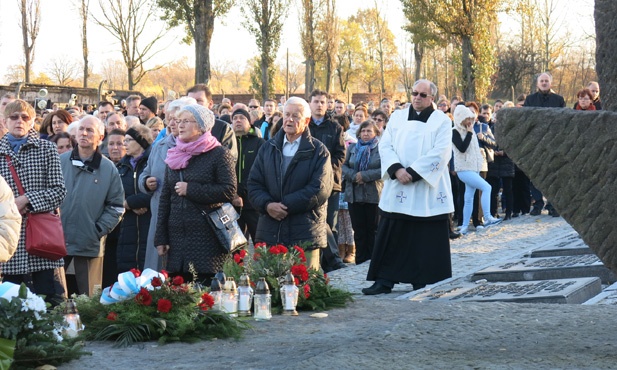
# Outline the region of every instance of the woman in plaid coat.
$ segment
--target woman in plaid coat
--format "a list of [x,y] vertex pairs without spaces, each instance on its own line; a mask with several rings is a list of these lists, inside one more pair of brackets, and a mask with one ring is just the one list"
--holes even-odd
[[[0,263],[0,272],[3,276],[4,281],[19,283],[32,281],[31,288],[36,294],[45,295],[47,301],[56,302],[63,293],[61,285],[57,284],[54,278],[54,269],[63,266],[63,260],[53,261],[44,258],[28,255],[25,249],[25,233],[27,213],[35,213],[48,212],[57,209],[64,199],[66,192],[57,149],[53,143],[39,139],[39,135],[33,128],[35,116],[35,111],[26,101],[16,100],[6,106],[4,113],[8,132],[0,141],[0,173],[12,189],[17,207],[23,218],[19,242],[17,250],[13,257],[6,263]],[[25,195],[20,195],[16,182],[9,168],[9,158],[25,191]]]

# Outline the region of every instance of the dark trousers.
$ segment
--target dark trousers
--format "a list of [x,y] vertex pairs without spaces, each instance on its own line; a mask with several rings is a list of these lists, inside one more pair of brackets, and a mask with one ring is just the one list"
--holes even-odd
[[345,266],[341,258],[338,253],[338,239],[337,226],[338,220],[339,198],[339,192],[334,191],[328,199],[327,214],[326,221],[329,227],[327,229],[327,238],[328,246],[321,249],[321,266],[324,272],[332,271],[344,266]]
[[[450,172],[451,185],[453,197],[454,207],[455,211],[454,212],[454,219],[458,220],[462,218],[463,202],[459,198],[459,181],[458,176],[454,175]],[[464,195],[464,190],[463,193]]]
[[543,195],[539,189],[537,189],[531,182],[530,186],[531,190],[531,195],[534,201],[533,207],[538,209],[541,210],[545,207],[549,211],[553,209],[551,203],[547,201],[546,206],[543,198]]
[[[477,190],[475,191],[474,198],[472,216],[472,222],[475,227],[483,224],[482,219],[484,216],[480,203],[481,191]],[[482,171],[478,174],[485,180],[487,176],[487,171]],[[464,195],[464,190],[463,193]]]
[[369,203],[349,203],[349,212],[354,232],[354,241],[356,248],[356,264],[360,264],[370,259],[372,255],[374,247],[378,220],[378,205]]
[[496,177],[492,176],[487,178],[487,180],[492,187],[491,194],[491,213],[494,217],[498,216],[499,188],[503,189],[502,195],[503,194],[502,200],[505,200],[505,204],[502,204],[502,207],[505,211],[506,216],[511,216],[514,202],[512,189],[513,179],[512,177]]
[[51,303],[53,307],[54,307],[64,300],[64,289],[62,283],[59,281],[54,269],[46,269],[28,274],[16,275],[3,275],[3,281],[18,284],[25,283],[32,292],[36,294],[45,296],[45,301]]
[[237,209],[241,217],[238,219],[238,223],[248,240],[248,236],[249,234],[254,243],[255,239],[257,225],[259,217],[259,212],[253,209],[242,208],[239,210]]
[[517,214],[520,213],[525,214],[529,213],[531,205],[530,185],[530,181],[523,171],[516,171],[515,176],[513,180],[513,213]]

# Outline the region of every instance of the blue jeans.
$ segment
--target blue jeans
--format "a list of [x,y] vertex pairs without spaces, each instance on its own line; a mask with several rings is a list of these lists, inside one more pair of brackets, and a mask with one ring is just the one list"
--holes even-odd
[[482,192],[481,201],[481,207],[486,218],[490,215],[490,202],[491,188],[490,184],[480,177],[479,173],[474,171],[462,171],[457,173],[460,180],[465,183],[465,190],[463,214],[463,220],[462,227],[468,227],[470,218],[473,210],[473,206],[474,194],[477,188]]

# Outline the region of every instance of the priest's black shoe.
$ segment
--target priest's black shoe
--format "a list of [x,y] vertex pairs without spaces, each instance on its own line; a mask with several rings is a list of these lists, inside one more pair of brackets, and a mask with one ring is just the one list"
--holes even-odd
[[453,240],[461,237],[461,234],[455,231],[451,230],[449,233],[449,239]]
[[375,282],[371,287],[362,289],[362,293],[365,295],[374,295],[391,293],[392,289],[377,282]]

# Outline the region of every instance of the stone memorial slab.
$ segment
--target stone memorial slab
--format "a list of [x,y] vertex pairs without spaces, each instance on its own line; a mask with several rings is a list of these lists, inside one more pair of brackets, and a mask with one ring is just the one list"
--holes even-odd
[[608,284],[617,281],[617,277],[593,254],[582,255],[538,258],[527,258],[502,262],[498,265],[489,267],[474,273],[471,278],[472,281],[484,279],[491,282],[504,281],[524,281],[588,277],[599,277],[603,283]]
[[556,303],[581,304],[600,293],[602,289],[600,279],[596,277],[589,278],[561,279],[520,282],[499,282],[495,283],[487,282],[479,284],[468,282],[439,287],[429,291],[414,296],[410,301],[431,302],[462,302],[467,301],[490,302],[498,301],[524,303]]
[[530,257],[535,258],[545,257],[566,256],[590,254],[594,254],[593,252],[577,234],[569,236],[563,240],[559,240],[555,243],[541,247],[532,251]]

